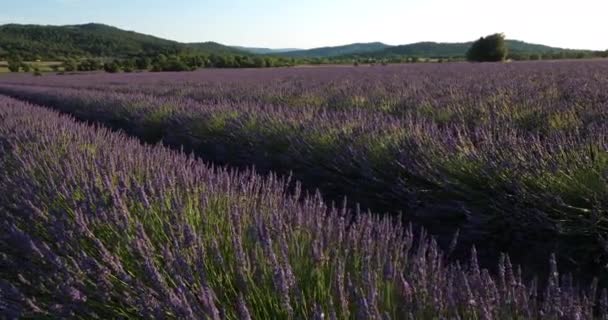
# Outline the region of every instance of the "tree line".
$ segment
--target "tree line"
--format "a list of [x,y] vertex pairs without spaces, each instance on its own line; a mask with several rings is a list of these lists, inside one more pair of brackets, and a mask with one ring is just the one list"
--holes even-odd
[[[192,71],[201,68],[254,68],[287,67],[304,64],[320,65],[329,64],[352,64],[356,66],[363,64],[376,65],[374,64],[404,63],[461,61],[465,59],[469,61],[482,62],[512,60],[541,60],[603,58],[608,58],[608,51],[588,51],[562,50],[542,53],[510,52],[506,42],[504,34],[493,34],[479,39],[472,44],[464,57],[426,57],[395,55],[379,58],[350,56],[323,58],[291,58],[278,56],[260,55],[230,54],[159,54],[152,56],[146,55],[134,56],[126,58],[67,58],[60,64],[49,67],[55,72],[98,71],[102,70],[110,73],[142,71],[168,72]],[[19,55],[11,54],[8,60],[8,69],[12,72],[33,72],[37,75],[42,74],[37,63],[31,64],[24,61]]]
[[[160,54],[153,57],[143,56],[120,59],[86,58],[87,59],[68,58],[59,65],[54,65],[50,68],[56,72],[97,71],[103,70],[110,73],[142,71],[163,72],[172,71],[170,72],[191,71],[201,68],[254,68],[287,67],[303,62],[297,59],[280,57],[262,56],[234,55],[229,54],[221,55],[217,54],[205,55],[168,55]],[[20,56],[11,56],[8,60],[8,69],[12,72],[29,72],[34,68],[31,64],[26,62]]]
[[570,59],[608,58],[608,50],[604,51],[563,50],[548,52],[537,53],[517,52],[510,52],[505,39],[505,35],[501,33],[497,33],[479,39],[472,44],[466,54],[467,61],[482,62],[495,62],[507,60],[547,60]]

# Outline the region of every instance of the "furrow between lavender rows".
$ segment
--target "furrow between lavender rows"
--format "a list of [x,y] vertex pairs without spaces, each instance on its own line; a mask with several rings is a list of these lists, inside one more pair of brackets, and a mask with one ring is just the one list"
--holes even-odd
[[109,318],[249,319],[322,318],[324,314],[336,319],[361,318],[422,319],[445,318],[593,318],[608,308],[607,293],[599,295],[595,287],[581,292],[568,277],[560,277],[552,259],[549,286],[540,295],[535,285],[526,283],[507,258],[500,259],[497,277],[479,269],[474,249],[468,267],[447,263],[436,243],[421,235],[416,246],[412,230],[388,219],[360,213],[352,222],[347,211],[327,207],[318,196],[301,198],[288,192],[285,183],[274,176],[262,177],[250,171],[240,172],[209,166],[191,156],[159,146],[146,146],[136,140],[100,127],[77,123],[74,118],[0,95],[0,209],[4,215],[0,230],[0,312],[8,317]]
[[465,258],[471,245],[478,244],[482,266],[491,267],[502,252],[509,252],[515,261],[528,265],[531,270],[543,270],[551,252],[556,252],[564,267],[587,278],[602,271],[608,256],[604,248],[606,197],[604,174],[608,163],[605,127],[597,128],[595,135],[583,135],[557,131],[550,135],[527,133],[510,127],[479,126],[473,130],[463,125],[441,126],[434,122],[418,118],[398,118],[364,111],[319,111],[315,109],[227,103],[204,104],[182,97],[157,97],[146,94],[108,92],[19,85],[1,85],[0,91],[14,97],[45,105],[72,115],[79,119],[123,130],[147,142],[163,141],[165,145],[184,149],[214,163],[242,168],[253,166],[261,173],[291,174],[309,190],[320,189],[326,200],[339,202],[346,195],[352,208],[356,204],[375,212],[404,213],[404,220],[426,226],[446,249],[454,232],[460,228],[461,241],[455,252],[456,257]]

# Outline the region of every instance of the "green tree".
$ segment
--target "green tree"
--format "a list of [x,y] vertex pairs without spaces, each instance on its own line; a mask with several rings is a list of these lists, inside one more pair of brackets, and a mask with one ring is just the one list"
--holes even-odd
[[266,65],[264,58],[257,56],[253,58],[253,66],[257,68],[264,68]]
[[116,73],[120,71],[120,65],[118,61],[114,61],[112,62],[107,62],[105,63],[103,68],[104,70],[105,71],[109,73]]
[[12,60],[12,59],[8,61],[8,68],[10,72],[19,72],[22,62],[17,60]]
[[264,60],[265,67],[269,67],[267,68],[274,67],[275,65],[275,60],[273,58],[269,57],[265,57]]
[[141,70],[147,70],[150,66],[151,62],[150,58],[146,57],[140,57],[136,59],[135,63],[136,69]]
[[77,69],[80,71],[94,71],[102,69],[102,66],[98,60],[92,59],[87,59],[78,64]]
[[127,60],[122,61],[121,66],[123,71],[129,73],[134,71],[136,67],[136,63],[134,60],[130,59],[125,59]]
[[200,56],[186,56],[181,58],[181,62],[182,61],[188,66],[190,70],[195,70],[205,65],[204,58]]
[[467,52],[466,56],[468,61],[485,62],[504,61],[508,52],[504,34],[497,33],[486,37],[482,37],[473,43]]
[[172,56],[174,57],[171,57],[165,62],[161,64],[162,71],[172,71],[174,72],[187,71],[191,70],[189,66],[185,63],[178,57],[176,56]]
[[76,70],[77,69],[77,65],[75,61],[71,60],[65,60],[63,64],[63,70],[67,72],[72,72]]
[[21,65],[22,70],[25,72],[30,72],[31,68],[32,67],[28,64],[24,62],[22,62]]

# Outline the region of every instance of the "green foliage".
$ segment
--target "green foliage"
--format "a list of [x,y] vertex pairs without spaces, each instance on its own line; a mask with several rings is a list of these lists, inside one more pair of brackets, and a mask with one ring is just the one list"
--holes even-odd
[[467,52],[466,57],[468,61],[485,62],[496,62],[505,60],[508,52],[504,34],[497,34],[499,33],[483,37],[473,43]]
[[358,43],[341,46],[327,47],[318,48],[307,50],[299,50],[282,53],[283,56],[297,58],[326,58],[343,56],[347,55],[367,53],[377,52],[390,47],[391,46],[378,42],[371,43]]
[[78,71],[93,71],[100,70],[102,69],[102,65],[98,60],[94,59],[87,59],[79,63],[77,67]]
[[254,57],[253,62],[253,66],[257,68],[262,68],[266,67],[266,60],[265,62],[264,58],[257,56],[259,57]]
[[116,73],[120,71],[120,62],[118,61],[112,61],[114,62],[109,62],[105,63],[103,68],[104,70],[105,71],[109,73]]
[[[163,67],[154,61],[153,57],[166,56],[179,56],[190,70],[203,67],[230,68],[240,68],[283,67],[298,64],[352,64],[354,59],[373,59],[377,61],[386,60],[392,63],[412,62],[412,57],[429,58],[464,58],[471,43],[446,43],[422,42],[397,46],[391,46],[380,43],[366,43],[284,52],[275,52],[262,56],[256,56],[239,49],[212,42],[196,43],[180,43],[99,24],[89,24],[69,26],[10,25],[0,26],[0,60],[7,59],[15,55],[23,56],[19,61],[57,60],[62,61],[95,58],[137,59],[134,69],[145,70],[156,64],[155,71],[162,71]],[[566,59],[598,57],[608,57],[608,51],[587,51],[567,50],[513,40],[504,40],[511,54],[509,58],[515,60],[527,60],[533,54],[541,56],[545,59]],[[86,71],[102,69],[100,62],[96,69],[79,65],[63,69],[68,72],[79,70]]]
[[44,60],[63,60],[67,57],[111,57],[124,58],[136,56],[155,56],[159,54],[173,55],[190,53],[203,54],[215,53],[226,54],[240,54],[242,51],[215,43],[185,44],[159,38],[134,32],[127,31],[101,24],[90,24],[67,26],[49,26],[9,24],[0,27],[0,42],[4,51],[22,55],[24,60],[33,61],[37,59]]
[[151,63],[151,59],[147,57],[138,57],[135,61],[135,66],[137,70],[146,70],[150,68]]
[[190,70],[194,70],[206,66],[204,57],[200,56],[186,56],[179,59],[183,61],[183,63],[187,65]]
[[161,65],[161,70],[164,71],[180,72],[181,71],[188,71],[192,70],[190,66],[183,61],[178,57],[172,57],[169,59]]
[[127,59],[123,61],[122,61],[121,65],[123,71],[129,73],[134,71],[136,67],[136,63],[135,60],[131,59]]
[[77,67],[77,63],[75,61],[71,60],[65,60],[63,64],[63,70],[66,72],[71,72],[76,71]]
[[22,62],[21,65],[21,69],[25,72],[29,72],[31,71],[31,67],[28,63]]
[[34,66],[33,69],[33,75],[36,76],[42,76],[42,72],[41,72],[39,67],[38,66]]
[[8,68],[10,72],[19,72],[21,65],[21,61],[15,60],[9,60],[8,63]]

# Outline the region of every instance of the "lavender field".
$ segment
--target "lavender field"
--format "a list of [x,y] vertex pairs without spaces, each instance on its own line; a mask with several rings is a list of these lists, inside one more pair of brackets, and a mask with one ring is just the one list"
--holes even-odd
[[[0,310],[11,317],[32,316],[99,318],[232,318],[491,319],[586,319],[604,316],[608,307],[608,296],[596,287],[608,287],[608,253],[608,61],[598,60],[499,64],[426,64],[362,67],[338,67],[253,70],[209,70],[187,73],[93,74],[44,76],[14,75],[0,77],[0,203],[6,217],[0,228]],[[431,236],[417,231],[423,226]]]

